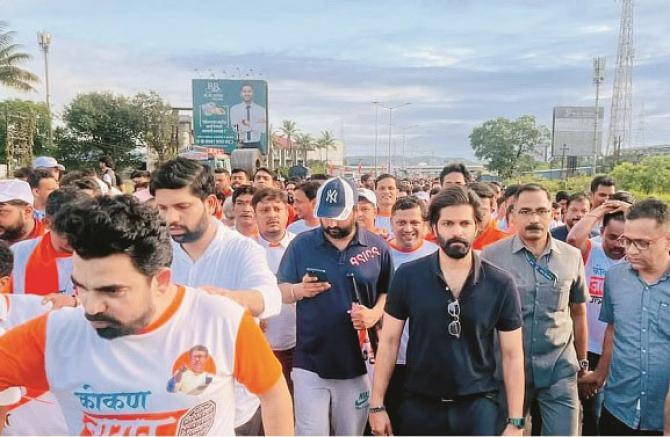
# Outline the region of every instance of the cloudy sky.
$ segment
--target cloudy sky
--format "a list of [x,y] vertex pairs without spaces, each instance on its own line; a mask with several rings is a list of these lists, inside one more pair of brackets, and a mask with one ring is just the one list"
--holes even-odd
[[[294,1],[180,1],[0,0],[1,17],[17,32],[16,38],[34,58],[27,66],[42,76],[43,65],[36,41],[36,31],[45,30],[51,32],[50,71],[52,101],[57,112],[79,92],[109,90],[127,95],[153,88],[176,106],[191,106],[190,79],[213,77],[224,78],[251,77],[269,81],[271,122],[276,128],[284,118],[294,120],[303,131],[315,134],[326,128],[345,140],[348,154],[372,154],[375,135],[375,100],[389,106],[411,101],[410,105],[393,112],[395,133],[406,129],[407,153],[472,158],[468,137],[471,129],[489,118],[531,114],[550,127],[553,105],[593,105],[592,56],[607,56],[606,80],[601,91],[608,120],[619,28],[620,1],[612,0],[552,0]],[[648,145],[670,142],[670,35],[667,26],[670,9],[669,0],[637,0],[635,13],[634,138]],[[378,126],[380,154],[388,144],[388,111],[380,109]],[[19,97],[43,100],[42,87],[40,92]],[[394,136],[394,144],[400,143],[401,134]]]

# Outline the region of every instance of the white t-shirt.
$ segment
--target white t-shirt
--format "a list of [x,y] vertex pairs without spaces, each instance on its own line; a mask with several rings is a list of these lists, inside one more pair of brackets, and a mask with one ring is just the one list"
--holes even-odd
[[[389,243],[389,249],[391,257],[393,261],[394,268],[397,270],[399,266],[407,262],[413,261],[431,254],[438,250],[438,246],[433,243],[424,240],[415,250],[408,251],[397,246],[390,242]],[[406,364],[406,354],[409,337],[409,322],[406,320],[404,327],[398,352],[396,364]]]
[[[0,392],[0,405],[10,405],[8,425],[3,429],[2,435],[64,435],[68,432],[61,408],[53,394],[48,391],[37,390],[14,387]],[[34,318],[50,310],[51,304],[42,304],[43,297],[34,295],[16,295],[0,294],[0,337],[5,332],[18,325]]]
[[614,265],[622,262],[623,258],[619,260],[614,260],[608,257],[603,249],[601,244],[596,242],[592,239],[590,240],[591,250],[585,264],[585,278],[589,288],[590,299],[587,303],[588,338],[588,351],[598,354],[602,354],[602,347],[607,324],[599,320],[599,316],[602,304],[606,272]]
[[289,225],[287,230],[291,233],[295,235],[297,235],[301,233],[309,230],[314,229],[320,226],[319,222],[314,226],[309,227],[304,219],[300,219]]
[[[43,237],[39,237],[33,239],[21,241],[10,247],[14,255],[14,262],[12,274],[13,294],[19,294],[29,293],[33,290],[25,290],[25,278],[28,261]],[[62,292],[70,295],[74,293],[74,288],[71,280],[72,270],[72,257],[62,257],[56,259],[56,263],[58,271],[58,290],[52,290],[53,293]]]
[[392,235],[391,217],[389,216],[385,216],[377,215],[375,219],[375,227],[384,229],[389,232],[388,233],[390,239]]
[[[273,350],[279,351],[288,350],[294,348],[296,343],[296,304],[283,304],[279,315],[267,319],[267,326],[265,334]],[[279,243],[275,244],[269,242],[260,235],[255,239],[265,252],[270,270],[275,274],[277,271],[282,258],[289,244],[296,236],[292,233],[286,232],[283,239]]]
[[[0,381],[32,382],[39,388],[47,388],[56,396],[64,414],[69,435],[233,435],[235,414],[234,382],[238,381],[256,393],[267,392],[281,377],[281,367],[252,317],[239,305],[227,298],[209,295],[201,291],[180,287],[173,301],[161,317],[141,333],[112,339],[102,339],[86,319],[82,308],[65,308],[34,319],[0,338],[0,362],[7,362],[11,366],[0,366]],[[191,354],[203,348],[206,353],[200,366],[213,376],[197,394],[185,394],[174,389],[174,377],[181,366],[194,367]],[[15,353],[10,348],[23,344]]]
[[[195,263],[177,242],[172,242],[174,255],[172,265],[172,276],[175,283],[192,287],[208,285],[234,290],[258,290],[263,296],[265,309],[258,318],[268,318],[280,314],[282,302],[281,294],[275,277],[268,267],[265,253],[260,246],[251,239],[229,229],[221,222],[215,219],[210,220],[216,227],[216,234],[209,246],[199,259]],[[237,408],[235,426],[243,425],[250,420],[260,405],[258,398],[252,395],[241,385],[237,385],[235,395]]]

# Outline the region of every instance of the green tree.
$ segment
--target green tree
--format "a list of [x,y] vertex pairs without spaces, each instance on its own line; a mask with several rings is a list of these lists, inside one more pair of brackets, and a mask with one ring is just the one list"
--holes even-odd
[[19,65],[29,60],[31,56],[20,51],[21,45],[14,43],[14,38],[15,32],[7,30],[8,26],[6,22],[0,20],[0,84],[10,88],[22,91],[35,91],[34,85],[39,81],[38,77],[29,71]]
[[618,165],[612,170],[611,175],[617,182],[617,186],[623,189],[633,191],[638,191],[645,194],[656,193],[666,193],[670,192],[670,156],[665,155],[646,157],[638,164],[627,162]]
[[323,130],[320,137],[316,140],[316,148],[320,150],[325,150],[325,161],[328,162],[328,151],[331,149],[335,149],[336,145],[336,139],[332,133],[327,130]]
[[289,120],[283,120],[281,125],[280,130],[287,138],[287,146],[288,150],[292,151],[293,159],[293,163],[296,164],[297,153],[297,149],[292,141],[292,139],[299,130],[297,126],[296,122]]
[[303,161],[304,165],[307,165],[307,156],[308,152],[315,149],[315,140],[310,134],[306,133],[299,133],[295,135],[296,142],[298,148],[302,153]]
[[16,99],[0,102],[0,160],[6,160],[6,131],[7,125],[15,117],[33,117],[35,124],[35,130],[33,138],[33,154],[37,156],[42,155],[50,155],[54,151],[49,149],[48,144],[49,118],[49,111],[44,103]]
[[475,127],[469,136],[471,146],[477,158],[485,160],[490,171],[494,171],[504,178],[509,178],[517,175],[524,171],[531,171],[535,164],[531,155],[538,145],[545,144],[549,139],[549,131],[547,127],[537,124],[534,116],[526,115],[513,120],[501,117],[484,122],[481,126]]
[[178,117],[169,104],[165,101],[154,90],[147,93],[138,93],[132,100],[132,104],[139,115],[141,128],[139,134],[139,142],[146,147],[148,151],[152,151],[157,155],[159,164],[171,159],[177,155],[179,142],[177,137]]
[[[138,110],[126,97],[106,92],[92,92],[76,96],[65,108],[62,116],[67,128],[59,133],[58,138],[59,147],[57,157],[64,161],[65,165],[71,168],[79,168],[98,164],[97,159],[102,155],[109,155],[113,157],[119,169],[138,165],[142,160],[136,149],[143,132],[143,120]],[[67,150],[67,154],[62,152]]]

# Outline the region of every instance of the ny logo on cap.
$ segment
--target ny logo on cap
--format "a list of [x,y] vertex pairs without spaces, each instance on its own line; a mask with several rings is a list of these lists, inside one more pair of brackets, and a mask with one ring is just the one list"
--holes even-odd
[[327,203],[337,203],[338,191],[335,189],[331,189],[327,191],[326,195],[326,199],[325,199]]

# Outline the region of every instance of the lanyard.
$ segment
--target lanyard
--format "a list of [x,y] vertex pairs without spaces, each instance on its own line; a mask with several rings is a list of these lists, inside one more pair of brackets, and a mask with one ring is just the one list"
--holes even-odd
[[[537,263],[531,254],[526,250],[524,250],[524,254],[527,261],[531,267],[546,279],[550,281],[556,286],[557,276],[553,272]],[[549,254],[547,257],[547,263]]]

